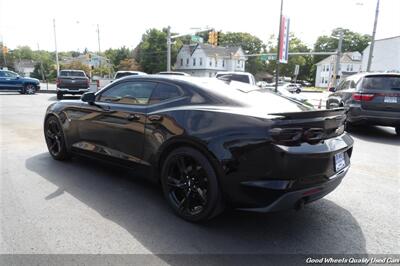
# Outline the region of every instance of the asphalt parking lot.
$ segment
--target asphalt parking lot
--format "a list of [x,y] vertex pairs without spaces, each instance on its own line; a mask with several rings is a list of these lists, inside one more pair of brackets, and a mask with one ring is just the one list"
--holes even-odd
[[47,151],[42,132],[43,116],[48,105],[56,100],[54,94],[21,95],[17,93],[0,93],[0,167],[1,171],[0,194],[0,218],[1,228],[0,253],[5,254],[147,254],[341,254],[399,254],[400,206],[399,182],[400,178],[400,140],[392,128],[376,127],[357,128],[352,133],[355,140],[351,169],[338,189],[323,199],[308,205],[302,211],[262,214],[228,211],[213,220],[201,225],[191,224],[174,216],[163,199],[160,188],[137,176],[137,172],[119,169],[87,159],[75,158],[68,162],[53,161]]

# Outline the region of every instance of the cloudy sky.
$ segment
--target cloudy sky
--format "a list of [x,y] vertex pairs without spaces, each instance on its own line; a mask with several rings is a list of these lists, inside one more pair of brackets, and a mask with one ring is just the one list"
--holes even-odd
[[[160,29],[168,25],[172,26],[172,31],[181,33],[189,31],[191,27],[203,27],[208,26],[225,31],[238,31],[249,32],[266,41],[271,34],[276,34],[278,29],[280,0],[249,0],[245,1],[221,0],[186,1],[180,0],[152,0],[142,1],[124,0],[102,1],[66,0],[0,0],[0,37],[7,46],[14,48],[19,45],[28,45],[36,50],[38,43],[41,49],[54,50],[53,17],[56,21],[58,47],[60,51],[73,50],[82,50],[86,47],[90,50],[97,51],[97,41],[96,24],[100,26],[101,49],[116,48],[124,45],[131,48],[137,45],[146,29],[155,27]],[[375,12],[376,0],[284,0],[284,14],[291,17],[291,31],[309,45],[313,44],[318,36],[324,34],[329,34],[334,27],[344,27],[360,33],[371,34]],[[381,0],[381,5],[377,33],[377,39],[400,35],[400,0]]]

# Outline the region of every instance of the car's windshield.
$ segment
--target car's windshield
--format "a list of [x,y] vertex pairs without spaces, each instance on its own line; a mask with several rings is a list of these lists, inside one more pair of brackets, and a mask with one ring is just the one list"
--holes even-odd
[[381,76],[369,76],[365,77],[362,83],[362,85],[363,89],[368,90],[400,90],[400,75],[398,76],[385,75]]

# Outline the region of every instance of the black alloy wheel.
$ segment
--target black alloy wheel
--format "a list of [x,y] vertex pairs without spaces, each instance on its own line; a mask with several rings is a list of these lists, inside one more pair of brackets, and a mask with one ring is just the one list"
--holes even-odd
[[64,160],[69,158],[69,155],[66,148],[64,136],[61,125],[60,124],[57,118],[53,116],[50,116],[46,121],[44,131],[46,143],[48,148],[49,152],[54,159],[59,160]]
[[169,204],[178,215],[184,219],[192,222],[196,222],[209,219],[219,213],[218,207],[221,206],[220,194],[216,175],[212,166],[206,157],[198,151],[188,147],[183,148],[178,148],[169,155],[164,162],[161,177],[164,194]]
[[35,94],[36,90],[35,86],[31,84],[26,84],[28,85],[25,85],[24,89],[24,93],[27,94],[32,95],[30,94]]

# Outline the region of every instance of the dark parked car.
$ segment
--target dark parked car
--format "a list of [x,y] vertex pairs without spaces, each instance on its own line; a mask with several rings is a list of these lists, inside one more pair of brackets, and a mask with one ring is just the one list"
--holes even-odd
[[395,127],[397,135],[400,135],[400,74],[376,73],[364,73],[351,76],[345,79],[335,88],[330,89],[333,93],[329,96],[326,104],[327,108],[345,107],[348,111],[347,118],[348,125],[357,124],[377,125]]
[[69,94],[73,95],[78,94],[82,94],[89,91],[89,79],[86,75],[84,71],[80,70],[61,70],[57,78],[56,85],[57,83],[57,99],[62,99],[64,94]]
[[64,160],[75,154],[99,158],[127,166],[142,165],[149,170],[148,177],[160,182],[167,202],[180,217],[190,221],[199,221],[211,218],[221,212],[226,204],[245,210],[265,212],[296,208],[325,196],[338,186],[349,169],[353,140],[344,130],[345,113],[343,109],[313,111],[302,104],[271,93],[240,89],[216,79],[175,76],[150,75],[146,76],[130,76],[118,80],[96,93],[85,93],[80,100],[59,101],[48,107],[44,122],[44,134],[50,154],[55,160]]
[[0,91],[17,91],[21,93],[22,94],[33,94],[40,90],[40,81],[37,79],[25,77],[21,77],[21,76],[14,72],[6,70],[0,70]]

